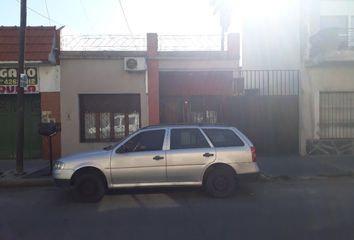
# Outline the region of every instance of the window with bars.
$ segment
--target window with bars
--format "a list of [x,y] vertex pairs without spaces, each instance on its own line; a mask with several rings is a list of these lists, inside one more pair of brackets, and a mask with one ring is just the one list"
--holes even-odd
[[320,138],[335,139],[341,138],[342,139],[354,138],[354,92],[321,92],[320,95],[320,133],[319,131]]
[[140,126],[140,95],[136,94],[79,94],[80,108],[80,136],[81,142],[109,142],[118,140],[137,130]]

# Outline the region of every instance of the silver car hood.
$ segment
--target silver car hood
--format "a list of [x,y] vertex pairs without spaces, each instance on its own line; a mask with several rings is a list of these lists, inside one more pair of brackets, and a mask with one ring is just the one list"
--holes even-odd
[[109,167],[111,152],[111,150],[96,150],[98,151],[82,152],[84,153],[75,154],[64,157],[60,159],[60,161],[65,163],[65,168],[72,168],[77,167],[82,165],[93,166],[105,167],[108,165]]

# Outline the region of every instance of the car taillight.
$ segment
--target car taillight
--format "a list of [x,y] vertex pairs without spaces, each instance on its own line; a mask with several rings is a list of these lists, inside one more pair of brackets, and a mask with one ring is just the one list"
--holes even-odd
[[251,147],[252,159],[253,162],[256,162],[256,148],[255,147]]

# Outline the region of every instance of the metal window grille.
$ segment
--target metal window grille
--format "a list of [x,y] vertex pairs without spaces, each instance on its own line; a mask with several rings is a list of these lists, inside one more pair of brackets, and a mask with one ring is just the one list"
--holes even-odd
[[85,114],[84,112],[85,132],[85,139],[95,139],[96,137],[96,124],[95,113],[86,112]]
[[140,96],[137,94],[79,94],[80,116],[80,142],[104,142],[115,141],[123,137],[136,130],[140,127]]
[[135,113],[131,113],[128,115],[129,121],[129,134],[130,134],[138,130],[139,128],[139,113],[137,112],[133,112]]
[[110,119],[111,119],[110,115],[112,115],[108,112],[103,112],[99,114],[100,116],[99,133],[100,131],[100,139],[110,139],[111,137],[111,124]]
[[320,138],[335,138],[335,139],[339,138],[343,139],[354,138],[354,92],[321,92],[320,95],[320,125],[319,123],[320,130],[319,132]]
[[121,138],[125,136],[125,114],[123,113],[114,113],[114,137],[117,139]]

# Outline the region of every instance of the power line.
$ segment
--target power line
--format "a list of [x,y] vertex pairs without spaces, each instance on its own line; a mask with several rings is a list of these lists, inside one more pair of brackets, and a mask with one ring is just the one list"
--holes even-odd
[[[27,6],[27,9],[35,13],[43,18],[44,18],[51,21],[52,22],[62,26],[64,26],[64,24],[58,22],[46,16],[34,9]],[[16,3],[17,1],[20,5],[21,4],[19,0],[16,0]]]
[[131,36],[132,35],[133,35],[130,27],[129,24],[128,20],[125,13],[124,8],[122,4],[121,0],[118,0],[120,5],[120,7],[122,11],[124,17],[128,30]]
[[51,23],[48,7],[47,2],[48,1],[44,0],[45,2],[46,9],[49,22],[49,25],[53,25]]
[[90,27],[92,32],[95,33],[95,29],[94,29],[92,24],[91,23],[90,19],[87,13],[83,3],[82,4],[82,0],[80,0],[80,4],[83,10],[85,16]]

